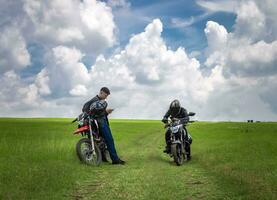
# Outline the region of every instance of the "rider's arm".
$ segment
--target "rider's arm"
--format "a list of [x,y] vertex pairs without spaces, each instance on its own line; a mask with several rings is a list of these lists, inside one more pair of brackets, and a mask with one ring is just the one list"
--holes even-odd
[[186,123],[190,120],[189,119],[188,113],[186,109],[182,107],[181,110],[181,117],[180,115],[181,119],[180,117],[181,123]]
[[162,120],[163,123],[167,123],[168,119],[168,118],[170,115],[170,110],[168,110],[164,116]]

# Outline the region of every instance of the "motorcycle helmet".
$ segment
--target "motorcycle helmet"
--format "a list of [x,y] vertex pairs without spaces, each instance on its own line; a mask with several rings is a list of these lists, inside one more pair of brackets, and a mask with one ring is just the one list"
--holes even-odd
[[102,111],[106,109],[107,105],[107,102],[104,100],[99,100],[101,101],[97,101],[91,104],[90,109],[91,111],[95,111],[97,113]]
[[172,101],[170,105],[170,109],[173,115],[176,115],[180,112],[181,108],[180,102],[176,99]]

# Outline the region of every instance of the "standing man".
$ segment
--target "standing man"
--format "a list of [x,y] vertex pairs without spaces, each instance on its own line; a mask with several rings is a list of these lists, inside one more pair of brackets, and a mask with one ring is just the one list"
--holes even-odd
[[103,136],[107,145],[108,150],[111,158],[112,160],[112,164],[120,164],[124,165],[125,161],[121,160],[118,156],[116,151],[112,134],[109,126],[108,115],[108,114],[112,113],[114,109],[107,108],[108,103],[107,105],[106,99],[110,94],[110,90],[106,87],[102,87],[100,90],[99,94],[97,95],[89,101],[84,104],[82,111],[87,113],[91,112],[92,114],[96,119],[98,123],[100,132]]

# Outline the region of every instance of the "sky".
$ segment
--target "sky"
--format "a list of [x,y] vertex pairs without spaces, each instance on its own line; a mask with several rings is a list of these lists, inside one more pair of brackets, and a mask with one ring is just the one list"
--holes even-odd
[[16,0],[8,1],[0,0],[0,117],[74,117],[79,114],[84,103],[96,95],[102,86],[110,87],[111,93],[107,100],[110,107],[115,109],[110,118],[148,119],[161,119],[167,110],[172,100],[179,99],[183,107],[196,113],[195,119],[213,121],[244,121],[250,119],[264,121],[277,121],[277,6],[274,0],[143,0],[47,0],[43,1],[29,0]]

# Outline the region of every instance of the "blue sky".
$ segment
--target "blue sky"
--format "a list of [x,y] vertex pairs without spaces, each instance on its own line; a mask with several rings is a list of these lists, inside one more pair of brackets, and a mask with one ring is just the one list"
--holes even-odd
[[195,111],[199,120],[244,120],[253,118],[259,120],[277,120],[277,111],[276,106],[277,96],[274,92],[277,88],[277,12],[275,0],[196,0],[157,0],[153,1],[115,0],[69,0],[65,1],[57,0],[36,1],[32,0],[21,0],[17,1],[0,1],[0,80],[2,84],[0,91],[0,116],[24,116],[73,117],[78,114],[83,103],[97,93],[102,86],[109,86],[113,94],[108,99],[110,107],[117,108],[111,117],[118,118],[136,118],[159,119],[164,113],[170,101],[177,98],[189,110]]
[[[164,0],[160,1],[156,1],[130,1],[130,10],[135,13],[142,13],[144,17],[151,19],[160,18],[162,21],[164,26],[163,35],[170,46],[175,47],[182,46],[186,47],[189,51],[200,50],[207,46],[206,39],[204,33],[204,29],[208,20],[212,20],[224,25],[227,30],[231,31],[234,24],[236,15],[233,13],[219,12],[211,13],[206,16],[198,21],[198,20],[187,27],[173,27],[172,23],[172,19],[177,18],[183,21],[187,21],[194,17],[198,17],[208,12],[200,6],[193,0],[182,0],[172,1]],[[139,32],[149,23],[146,21],[140,24],[130,23],[129,23],[127,18],[126,21],[122,22],[126,27],[127,24],[128,30],[128,35],[134,34]],[[122,36],[120,42],[123,46],[128,40],[128,36],[127,38]],[[116,21],[118,17],[115,15]],[[120,25],[119,28],[120,31]]]

